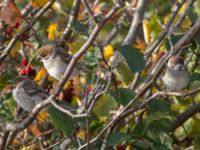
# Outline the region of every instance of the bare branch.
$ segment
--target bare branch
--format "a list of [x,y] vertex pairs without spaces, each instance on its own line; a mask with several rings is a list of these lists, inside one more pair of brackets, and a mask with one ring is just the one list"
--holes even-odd
[[[195,38],[196,34],[199,32],[200,28],[200,16],[196,21],[196,22],[192,27],[187,33],[187,34],[178,41],[175,45],[173,49],[171,49],[171,51],[165,55],[159,60],[150,74],[147,78],[147,81],[137,93],[137,95],[123,108],[116,113],[115,113],[113,117],[104,127],[98,134],[97,136],[90,140],[90,143],[92,143],[96,141],[108,128],[115,124],[115,122],[125,118],[128,115],[144,107],[145,107],[145,105],[158,96],[164,93],[160,92],[158,92],[153,95],[149,97],[138,106],[130,109],[129,108],[136,100],[143,96],[148,89],[151,88],[154,82],[160,74],[159,72],[160,72],[165,63],[171,55],[179,51],[184,44],[189,42],[190,41]],[[197,91],[195,89],[192,93],[191,90],[189,94],[192,94],[196,92],[200,89],[198,87]],[[79,146],[79,150],[85,147],[87,145],[85,144],[80,147]]]
[[90,16],[95,22],[96,23],[98,23],[98,21],[96,17],[90,7],[89,1],[87,0],[81,0],[84,6],[88,12]]
[[[7,124],[4,135],[3,143],[6,143],[7,139],[9,132],[14,131],[19,131],[27,127],[35,118],[41,109],[45,107],[51,103],[51,101],[55,100],[57,96],[60,92],[67,79],[69,78],[71,72],[79,58],[82,56],[91,45],[95,39],[98,34],[100,30],[109,18],[120,9],[124,5],[116,4],[107,14],[103,20],[98,24],[95,27],[93,31],[86,42],[82,47],[73,57],[69,65],[64,74],[64,77],[60,80],[55,89],[54,93],[45,100],[42,102],[36,105],[28,117],[24,119],[21,123],[11,123]],[[1,149],[4,149],[5,144],[3,145],[2,145]]]
[[78,118],[87,117],[87,113],[85,114],[74,114],[70,112],[70,111],[63,108],[59,106],[56,102],[52,101],[51,100],[51,104],[56,108],[62,112],[68,115],[73,118]]
[[80,7],[80,0],[74,0],[73,4],[73,8],[70,14],[70,15],[67,26],[66,27],[64,31],[59,40],[59,42],[62,46],[62,42],[63,43],[68,40],[68,39],[70,36],[72,32],[71,27],[74,21],[77,19]]
[[130,28],[126,37],[123,43],[123,45],[130,45],[134,43],[138,33],[139,29],[140,28],[143,21],[143,20],[145,9],[146,6],[148,1],[146,0],[139,0],[137,6],[135,14],[134,14],[132,22]]
[[162,41],[167,34],[175,18],[183,4],[187,1],[186,0],[182,0],[179,4],[178,2],[176,8],[168,22],[165,26],[165,30],[161,33],[154,43],[152,44],[150,48],[146,50],[145,54],[145,58],[148,58],[156,48]]
[[200,112],[200,103],[196,103],[198,104],[195,104],[187,109],[187,110],[178,116],[176,120],[172,123],[172,128],[169,130],[172,131],[174,130],[182,125],[183,125],[184,122],[197,113]]
[[185,10],[184,13],[182,13],[180,17],[179,18],[179,19],[176,23],[174,27],[175,28],[179,27],[183,22],[186,16],[186,13],[189,8],[190,7],[191,7],[194,2],[194,0],[189,0],[189,1]]

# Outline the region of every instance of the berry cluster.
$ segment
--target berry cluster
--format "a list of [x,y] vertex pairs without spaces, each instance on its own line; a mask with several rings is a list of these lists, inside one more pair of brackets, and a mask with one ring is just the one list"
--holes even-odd
[[27,76],[31,75],[29,76],[35,76],[35,71],[29,64],[27,59],[25,58],[24,57],[21,61],[21,66],[23,67],[19,70],[19,74],[24,75],[29,75]]
[[[7,38],[8,36],[8,38],[12,36],[13,33],[15,33],[19,32],[20,23],[18,21],[15,26],[12,27],[8,26],[7,27],[5,30],[5,34]],[[23,41],[28,40],[30,36],[26,33],[24,33],[20,35],[20,39]]]

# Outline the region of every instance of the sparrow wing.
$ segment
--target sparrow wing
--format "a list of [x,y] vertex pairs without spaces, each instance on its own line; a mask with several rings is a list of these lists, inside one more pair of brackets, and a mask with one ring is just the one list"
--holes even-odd
[[[57,50],[57,53],[60,57],[62,61],[69,63],[71,61],[72,57],[72,56],[65,51],[64,50],[64,49],[59,48],[61,49]],[[77,70],[81,71],[85,71],[86,70],[86,66],[85,65],[81,63],[77,63],[76,66]]]
[[69,63],[71,61],[72,57],[71,55],[67,53],[63,50],[58,50],[57,53],[61,59],[63,61]]
[[39,98],[44,99],[48,97],[48,93],[47,95],[43,88],[38,85],[35,83],[29,80],[28,80],[25,82],[24,83],[23,87],[25,92],[32,97],[41,97]]

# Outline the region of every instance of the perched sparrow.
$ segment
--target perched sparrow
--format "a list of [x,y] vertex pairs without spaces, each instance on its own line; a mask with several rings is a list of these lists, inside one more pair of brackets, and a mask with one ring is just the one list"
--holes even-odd
[[[42,47],[37,51],[39,51],[39,55],[42,59],[43,64],[49,74],[49,75],[58,80],[61,78],[69,63],[72,57],[64,51],[61,47],[57,47],[56,45],[46,45]],[[84,71],[84,67],[85,67],[83,64],[77,63],[71,74],[70,78],[72,78],[80,73]]]
[[32,81],[27,77],[19,75],[19,76],[16,77],[14,83],[15,81],[15,87],[12,92],[13,93],[13,97],[16,101],[20,107],[21,107],[25,110],[29,112],[31,112],[33,108],[34,108],[36,104],[42,101],[48,97],[49,96],[45,93],[44,89]]
[[167,90],[172,91],[177,91],[181,90],[187,86],[189,82],[189,78],[187,70],[184,64],[184,59],[180,56],[172,56],[169,60],[167,64],[167,67],[164,76],[163,75],[162,80],[164,84],[165,85]]

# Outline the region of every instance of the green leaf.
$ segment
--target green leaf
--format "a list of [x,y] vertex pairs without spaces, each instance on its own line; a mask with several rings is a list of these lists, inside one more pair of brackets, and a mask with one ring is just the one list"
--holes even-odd
[[128,142],[129,141],[132,139],[130,135],[123,133],[114,133],[110,135],[108,139],[108,145],[113,146],[113,147],[118,145],[124,141]]
[[165,100],[161,99],[156,99],[152,101],[147,105],[147,111],[152,112],[150,113],[159,112],[164,112],[162,113],[166,112],[169,112],[170,111],[170,107],[169,102],[168,104]]
[[[149,115],[148,117],[141,122],[137,124],[136,125],[132,133],[132,137],[135,137],[135,139],[137,142],[133,145],[140,149],[156,149],[154,150],[161,149],[166,150],[170,149],[171,145],[172,145],[172,141],[166,133],[167,131],[168,133],[171,124],[169,123],[171,123],[165,114],[166,113],[156,113]],[[137,140],[137,137],[140,138],[142,137],[142,140],[140,141]],[[143,144],[141,143],[146,143],[145,145],[148,147],[143,147]]]
[[9,119],[9,121],[13,120],[14,114],[13,114],[16,104],[14,100],[13,101],[12,93],[7,93],[9,94],[4,94],[4,96],[2,97],[0,97],[0,111],[1,109],[0,114],[1,122],[8,121]]
[[94,114],[102,121],[106,120],[110,113],[110,111],[114,110],[117,106],[117,104],[115,100],[110,96],[106,95],[104,95],[100,97],[97,102],[93,109]]
[[124,58],[131,72],[134,73],[142,70],[145,66],[145,61],[144,61],[142,53],[138,50],[140,49],[134,48],[132,46],[128,45],[123,45],[125,46],[121,46],[117,48],[117,49]]
[[76,124],[75,122],[71,117],[64,113],[52,106],[49,106],[47,110],[50,116],[52,122],[59,131],[60,129],[63,133],[68,135],[69,134],[73,132],[74,132],[74,131],[76,128]]
[[195,137],[194,142],[194,144],[196,149],[200,149],[200,136],[196,136],[198,137]]
[[195,38],[195,40],[200,47],[200,33],[198,33]]
[[114,97],[116,101],[120,104],[124,105],[124,106],[128,104],[134,97],[135,95],[133,91],[134,90],[132,90],[128,88],[119,88],[118,90],[119,94],[118,92],[119,95],[116,94],[116,92],[110,91],[109,94]]
[[190,77],[191,81],[193,81],[200,80],[200,73],[193,73]]
[[132,133],[132,135],[136,137],[140,137],[143,136],[143,131],[145,127],[145,124],[142,122],[138,123],[137,123]]
[[193,24],[195,22],[198,17],[197,12],[196,14],[193,7],[189,7],[186,13]]
[[172,33],[171,39],[172,45],[174,45],[179,41],[182,36],[180,35],[173,35]]
[[149,131],[155,132],[157,134],[159,132],[165,132],[169,130],[171,126],[170,127],[170,123],[168,117],[166,113],[157,112],[155,113],[154,113],[148,116],[148,118],[143,122],[145,123],[145,127],[144,132]]
[[139,150],[151,150],[151,146],[152,147],[150,142],[144,139],[142,140],[136,141],[134,145],[134,147],[135,147]]
[[117,72],[117,74],[122,81],[126,83],[124,84],[128,84],[126,85],[130,84],[130,83],[133,79],[133,75],[132,74],[128,68],[124,63],[119,63],[116,68]]
[[150,134],[151,136],[158,137],[158,134],[159,136],[162,132],[166,132],[169,131],[170,127],[171,127],[170,124],[169,119],[165,118],[161,118],[153,120],[151,122],[147,122],[146,125],[147,125],[146,128],[147,126],[146,131],[147,133],[144,134]]
[[162,113],[158,112],[154,113],[148,116],[147,119],[146,118],[143,122],[136,124],[136,125],[132,133],[135,136],[141,136],[148,135],[150,133],[151,136],[154,136],[154,133],[157,137],[161,132],[165,132],[168,131],[170,127],[170,123],[168,118],[166,117],[169,117],[165,114],[167,113]]
[[156,150],[172,150],[166,146],[167,145],[159,144],[155,144],[155,146],[154,146]]
[[190,125],[191,128],[192,126],[192,131],[190,132],[189,133],[187,129],[187,133],[188,132],[190,137],[193,138],[194,138],[194,144],[196,149],[200,149],[200,127],[199,129],[200,124],[200,120],[197,116],[192,118],[192,122],[188,125]]
[[73,25],[72,23],[72,27],[76,30],[74,31],[80,32],[78,33],[85,35],[86,36],[90,35],[88,33],[88,27],[85,25],[77,21],[74,21]]

